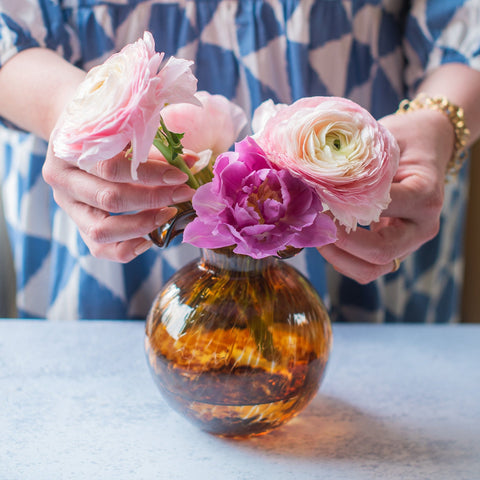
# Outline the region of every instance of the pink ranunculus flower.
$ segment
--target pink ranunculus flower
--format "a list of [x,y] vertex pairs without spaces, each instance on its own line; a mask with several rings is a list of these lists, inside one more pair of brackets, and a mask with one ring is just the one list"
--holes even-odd
[[289,246],[297,248],[310,247],[317,247],[336,241],[336,228],[332,219],[324,213],[322,204],[314,189],[288,171],[280,169],[270,163],[263,152],[251,137],[247,137],[235,145],[235,151],[220,154],[215,163],[213,181],[202,186],[197,190],[193,198],[193,206],[198,216],[184,230],[184,241],[202,248],[217,248],[236,245],[234,252],[257,258],[261,258],[273,255]]
[[247,117],[243,110],[225,97],[221,95],[213,95],[205,91],[198,91],[195,95],[201,106],[179,103],[167,106],[162,112],[162,116],[168,129],[174,132],[185,132],[181,142],[185,149],[198,153],[210,149],[215,157],[229,149],[237,139],[241,131],[247,123]]
[[399,148],[394,136],[364,109],[352,101],[343,98],[329,97],[311,97],[301,99],[289,106],[281,106],[274,110],[271,105],[266,105],[266,114],[262,113],[262,105],[256,114],[258,134],[253,136],[271,161],[282,168],[286,168],[315,187],[319,195],[335,218],[349,230],[356,228],[357,224],[366,225],[379,220],[380,214],[390,203],[390,187],[399,162]]
[[270,99],[263,102],[254,112],[251,125],[253,131],[258,138],[269,119],[277,114],[281,110],[287,106],[286,104],[277,104],[273,102],[274,101]]
[[113,55],[102,64],[93,68],[89,71],[57,123],[52,135],[53,147],[55,155],[86,170],[92,167],[96,162],[110,158],[123,151],[130,142],[133,156],[131,170],[132,178],[136,180],[138,164],[146,161],[156,132],[160,124],[160,112],[166,104],[181,102],[199,103],[194,96],[197,81],[190,69],[192,62],[171,57],[162,69],[160,67],[164,54],[156,53],[153,36],[145,31],[144,38],[126,46],[119,52]]

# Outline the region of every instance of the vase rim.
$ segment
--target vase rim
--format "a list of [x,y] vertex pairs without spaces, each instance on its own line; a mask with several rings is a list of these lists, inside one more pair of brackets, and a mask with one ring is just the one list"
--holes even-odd
[[214,249],[202,248],[202,261],[207,264],[223,270],[238,271],[249,272],[256,271],[260,272],[266,269],[271,264],[279,259],[273,256],[270,256],[257,259],[243,254],[238,254],[234,252],[234,246],[217,248]]

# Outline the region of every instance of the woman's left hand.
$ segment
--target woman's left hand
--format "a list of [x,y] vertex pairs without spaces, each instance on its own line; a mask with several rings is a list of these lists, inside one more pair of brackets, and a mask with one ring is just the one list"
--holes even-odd
[[447,117],[443,113],[430,110],[420,110],[401,115],[391,115],[380,120],[395,137],[400,147],[400,163],[391,188],[391,203],[383,213],[379,222],[371,225],[369,229],[359,227],[348,234],[342,227],[338,227],[338,239],[335,243],[319,248],[320,253],[339,272],[364,285],[383,275],[396,270],[397,260],[402,260],[438,233],[441,212],[443,204],[446,166],[452,154],[454,141],[453,129]]

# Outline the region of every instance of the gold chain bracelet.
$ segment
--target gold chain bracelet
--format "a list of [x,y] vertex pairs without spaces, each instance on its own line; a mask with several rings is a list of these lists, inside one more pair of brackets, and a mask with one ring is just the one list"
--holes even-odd
[[470,133],[465,124],[463,108],[453,104],[445,96],[430,97],[423,93],[419,93],[412,101],[404,100],[400,103],[396,114],[401,114],[424,109],[428,109],[441,112],[446,115],[454,128],[455,140],[452,157],[448,162],[446,172],[448,177],[452,178],[457,175],[467,157],[467,144]]

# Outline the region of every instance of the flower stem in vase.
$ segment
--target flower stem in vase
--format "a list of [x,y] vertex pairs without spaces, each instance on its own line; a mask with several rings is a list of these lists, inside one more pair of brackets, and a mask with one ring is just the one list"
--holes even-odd
[[152,375],[161,393],[171,406],[203,430],[217,435],[238,437],[262,434],[282,425],[302,410],[315,395],[324,373],[331,345],[331,330],[328,316],[319,297],[307,280],[288,264],[274,257],[257,260],[246,256],[233,254],[229,248],[211,250],[203,249],[201,258],[180,269],[163,288],[152,305],[146,324],[145,348]]
[[[188,175],[187,185],[197,190],[200,184],[182,157],[183,151],[181,140],[184,134],[180,133],[174,133],[167,128],[162,117],[160,115],[160,126],[157,130],[153,144],[163,155],[170,165],[175,166]],[[177,214],[169,221],[162,226],[149,233],[149,236],[156,246],[163,248],[167,247],[173,239],[183,232],[185,226],[197,216],[190,201],[174,205],[177,209]]]

